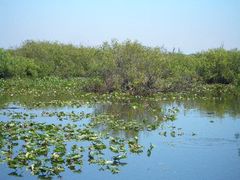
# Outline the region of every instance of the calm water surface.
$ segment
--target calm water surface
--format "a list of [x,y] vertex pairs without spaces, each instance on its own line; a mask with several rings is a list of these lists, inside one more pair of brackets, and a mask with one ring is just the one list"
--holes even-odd
[[[225,99],[226,100],[194,100],[175,102],[163,102],[158,105],[164,108],[177,107],[179,111],[176,116],[176,120],[163,122],[158,128],[152,131],[142,130],[137,132],[125,131],[109,132],[112,136],[117,137],[119,136],[126,139],[137,136],[139,140],[139,144],[143,145],[143,152],[138,154],[127,152],[127,158],[122,160],[124,161],[119,173],[113,174],[108,171],[101,171],[97,165],[91,164],[84,158],[81,173],[74,173],[67,168],[58,176],[53,176],[52,179],[109,179],[113,180],[128,179],[146,180],[165,179],[213,179],[222,180],[231,179],[236,180],[240,179],[240,109],[237,101]],[[148,118],[147,123],[152,123],[151,115],[144,111],[131,110],[125,105],[98,104],[89,106],[89,105],[78,107],[51,107],[30,109],[14,103],[10,103],[2,108],[0,118],[1,122],[8,122],[12,118],[3,112],[13,112],[32,113],[38,115],[32,121],[48,123],[63,124],[71,123],[76,124],[80,127],[92,121],[90,117],[77,122],[71,122],[67,119],[59,121],[57,117],[50,117],[42,116],[42,112],[58,112],[62,111],[68,113],[73,111],[77,113],[81,112],[90,114],[111,113],[118,114],[124,119],[128,120],[134,118],[139,120]],[[4,162],[0,164],[0,180],[15,179],[18,177],[8,175],[15,170],[8,168],[8,164]],[[39,179],[26,170],[26,167],[16,171],[23,177],[17,179]],[[146,155],[151,143],[154,147],[150,156]],[[96,127],[95,131],[106,131],[108,128]],[[72,142],[66,142],[69,147]],[[109,156],[106,151],[105,157]],[[15,121],[24,121],[20,119]],[[174,131],[178,133],[170,133]]]

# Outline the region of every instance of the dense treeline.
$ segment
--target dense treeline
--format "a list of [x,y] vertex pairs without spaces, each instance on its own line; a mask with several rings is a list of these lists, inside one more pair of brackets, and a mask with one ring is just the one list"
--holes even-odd
[[118,91],[129,92],[135,94],[147,94],[157,92],[181,91],[189,88],[198,83],[205,84],[215,84],[213,83],[240,85],[240,50],[232,50],[228,51],[222,48],[214,49],[190,55],[186,55],[180,52],[169,52],[163,49],[159,48],[146,47],[137,42],[128,41],[121,43],[114,41],[110,43],[105,42],[100,47],[88,47],[68,45],[58,43],[27,41],[20,47],[15,49],[7,50],[0,49],[0,78],[27,77],[36,78],[38,77],[55,76],[63,78],[84,77],[89,80],[84,90],[98,92],[107,92]]

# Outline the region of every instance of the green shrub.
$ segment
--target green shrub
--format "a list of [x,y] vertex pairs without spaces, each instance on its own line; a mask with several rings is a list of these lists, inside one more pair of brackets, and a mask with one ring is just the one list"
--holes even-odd
[[220,48],[216,49],[210,50],[197,55],[200,61],[200,65],[198,67],[197,71],[199,76],[203,78],[203,80],[207,83],[215,83],[228,84],[232,83],[237,80],[237,75],[240,71],[239,66],[240,68],[240,52],[238,51],[227,51],[223,48]]
[[0,78],[22,77],[27,77],[25,76],[33,77],[37,77],[40,70],[39,66],[36,65],[32,59],[29,59],[25,57],[14,57],[12,56],[8,53],[2,50],[0,50]]
[[53,76],[61,78],[70,78],[77,77],[88,79],[84,85],[83,89],[87,91],[102,92],[107,92],[118,91],[127,92],[133,94],[140,94],[145,95],[157,92],[181,91],[188,90],[197,83],[208,84],[231,84],[240,86],[240,50],[232,50],[228,51],[222,48],[214,49],[199,53],[190,55],[186,55],[180,52],[168,52],[160,48],[147,47],[135,41],[127,41],[120,43],[116,41],[112,41],[111,43],[105,42],[100,46],[96,47],[92,47],[74,46],[70,44],[65,45],[57,42],[52,43],[45,41],[26,41],[22,46],[16,49],[6,51],[0,50],[0,78],[23,77],[44,77]]

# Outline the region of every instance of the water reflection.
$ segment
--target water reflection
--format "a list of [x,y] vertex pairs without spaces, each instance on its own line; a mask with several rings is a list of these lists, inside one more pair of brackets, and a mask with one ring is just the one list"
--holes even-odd
[[237,141],[240,137],[240,133],[235,133],[234,136],[236,140],[237,138]]
[[[50,101],[58,102],[71,100],[66,97],[55,97],[52,99],[48,97],[33,99],[25,97],[19,97],[16,99],[9,97],[4,98],[0,96],[1,117],[0,126],[0,161],[7,164],[8,168],[3,170],[4,173],[8,172],[9,176],[25,176],[25,168],[30,173],[41,178],[61,177],[62,173],[69,172],[78,174],[85,170],[82,167],[90,165],[102,171],[108,171],[112,173],[119,173],[123,167],[129,166],[130,162],[129,158],[132,154],[136,155],[152,156],[152,151],[158,150],[159,155],[154,157],[159,161],[162,161],[161,154],[171,157],[171,152],[170,154],[154,145],[163,139],[167,142],[173,141],[175,144],[179,141],[180,147],[174,147],[175,152],[181,151],[181,148],[190,149],[190,153],[203,148],[215,149],[215,153],[220,153],[215,148],[219,149],[226,147],[233,150],[236,156],[236,144],[238,156],[240,156],[239,140],[240,136],[238,129],[234,135],[231,131],[231,137],[217,137],[216,135],[220,129],[215,129],[218,119],[221,118],[225,121],[230,123],[229,127],[235,127],[226,116],[227,115],[236,119],[240,116],[240,105],[233,99],[222,99],[170,101],[152,101],[112,103],[100,103],[83,106],[83,104],[71,104],[61,107],[61,104],[57,104],[47,103]],[[190,111],[196,109],[196,117],[200,113],[206,119],[213,118],[213,122],[210,130],[205,130],[207,125],[201,126],[200,121],[190,121],[185,124],[178,127],[179,124],[169,124],[168,122],[174,119],[174,114],[177,113],[176,109],[167,110],[171,107],[178,107],[181,113]],[[192,131],[185,133],[185,128],[189,127],[192,128],[194,123],[202,130],[202,134],[198,132],[197,135]],[[151,136],[142,138],[141,132],[151,131]],[[41,105],[47,105],[40,108],[31,105],[37,102],[41,102]],[[13,101],[26,106],[25,108],[20,105],[17,107]],[[232,128],[226,129],[222,124],[221,129],[223,132]],[[211,130],[214,135],[209,135]],[[183,121],[178,119],[176,122]],[[164,146],[162,143],[159,147]],[[154,162],[153,158],[150,162]]]
[[[99,104],[94,106],[95,110],[95,114],[102,114],[111,115],[110,118],[106,116],[102,118],[94,118],[90,121],[94,124],[94,127],[100,131],[104,131],[114,136],[122,136],[126,138],[130,138],[138,135],[139,131],[152,130],[156,129],[160,126],[161,122],[170,118],[171,112],[166,112],[168,111],[155,103],[149,104],[145,102],[144,104],[116,104]],[[173,116],[175,112],[172,112]],[[174,119],[174,117],[171,118]]]
[[[73,108],[65,107],[60,108],[38,109],[30,109],[15,105],[11,103],[8,107],[4,107],[0,112],[1,119],[0,124],[0,161],[7,163],[9,169],[14,170],[8,174],[14,176],[23,176],[23,169],[27,169],[32,174],[41,178],[48,178],[59,175],[68,169],[75,173],[80,173],[87,159],[88,163],[99,167],[99,170],[104,170],[109,171],[114,174],[119,172],[121,167],[128,164],[123,160],[127,158],[129,153],[139,154],[143,152],[144,147],[138,142],[138,132],[146,129],[150,131],[157,129],[164,117],[164,120],[173,119],[174,111],[164,115],[163,111],[158,112],[159,108],[146,111],[143,108],[132,106],[133,111],[128,108],[131,106],[119,105],[108,106],[110,105],[99,104],[90,108],[96,110],[89,113],[89,107],[82,106]],[[125,132],[127,136],[123,137],[119,136],[119,132]],[[148,152],[149,157],[153,148],[152,147]],[[78,123],[84,120],[87,121],[84,123]],[[105,129],[101,132],[99,128]]]
[[[240,142],[239,139],[240,141],[240,133],[235,133],[234,135],[235,139],[239,141],[239,143],[240,146]],[[240,148],[237,149],[238,153],[239,158],[240,156]]]
[[178,106],[179,105],[183,104],[185,109],[188,110],[192,109],[196,109],[202,113],[209,116],[213,117],[217,117],[222,118],[226,115],[230,115],[232,117],[239,118],[240,116],[240,110],[239,112],[240,106],[239,99],[228,97],[230,98],[226,97],[224,98],[220,98],[204,99],[200,99],[194,100],[190,99],[188,100],[184,100],[180,102],[178,102]]

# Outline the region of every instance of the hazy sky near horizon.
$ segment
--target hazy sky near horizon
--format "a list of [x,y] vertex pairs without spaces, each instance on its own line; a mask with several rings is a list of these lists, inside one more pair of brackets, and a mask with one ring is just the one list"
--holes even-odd
[[0,0],[0,48],[6,48],[19,46],[24,40],[42,40],[57,41],[65,43],[72,43],[76,45],[88,45],[92,46],[99,45],[104,41],[109,41],[112,39],[117,39],[121,41],[128,39],[133,40],[137,40],[147,46],[163,46],[170,50],[173,48],[179,48],[184,52],[189,53],[218,47],[222,45],[228,49],[236,48],[240,49],[240,0]]

